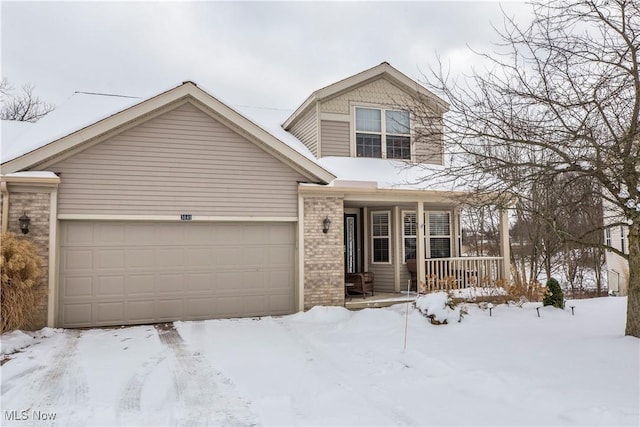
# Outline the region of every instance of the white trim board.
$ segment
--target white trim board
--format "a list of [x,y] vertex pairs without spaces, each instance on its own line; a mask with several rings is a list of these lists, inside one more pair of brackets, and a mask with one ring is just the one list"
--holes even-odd
[[275,217],[253,216],[206,216],[194,215],[188,220],[182,220],[180,215],[120,215],[98,214],[59,214],[57,218],[60,220],[75,220],[98,221],[169,221],[189,223],[190,222],[297,222],[299,217]]

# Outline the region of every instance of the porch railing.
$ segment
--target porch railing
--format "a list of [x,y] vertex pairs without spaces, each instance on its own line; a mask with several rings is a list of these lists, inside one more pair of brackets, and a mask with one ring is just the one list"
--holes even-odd
[[431,258],[425,260],[425,287],[424,291],[429,292],[440,290],[444,290],[457,289],[471,287],[486,287],[493,286],[502,278],[501,265],[503,257],[456,257],[454,258]]

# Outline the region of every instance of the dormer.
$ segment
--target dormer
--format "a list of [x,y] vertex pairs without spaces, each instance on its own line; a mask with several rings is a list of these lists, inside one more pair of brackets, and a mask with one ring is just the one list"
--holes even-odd
[[295,136],[318,158],[333,156],[342,157],[362,157],[404,160],[417,163],[442,164],[444,151],[442,137],[443,115],[449,107],[446,103],[414,80],[408,77],[384,61],[377,66],[315,91],[304,102],[283,124],[283,128]]

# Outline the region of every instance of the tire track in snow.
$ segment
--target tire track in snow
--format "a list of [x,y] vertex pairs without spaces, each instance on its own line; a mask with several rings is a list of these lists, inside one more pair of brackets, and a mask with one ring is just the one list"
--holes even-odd
[[[79,424],[83,424],[83,417],[71,408],[88,408],[89,390],[84,371],[78,362],[78,346],[82,333],[74,330],[65,330],[56,346],[56,351],[45,356],[49,365],[32,368],[11,379],[12,383],[19,379],[17,384],[11,384],[3,393],[3,401],[5,392],[11,390],[17,394],[17,399],[12,396],[11,401],[16,400],[21,409],[27,409],[49,413],[56,413],[56,421],[63,417],[73,420]],[[26,377],[30,372],[35,375]]]
[[16,375],[8,378],[3,376],[2,381],[0,394],[3,395],[9,391],[14,387],[25,377],[31,374],[45,370],[45,366],[37,365],[20,372]]
[[162,362],[166,360],[166,355],[161,355],[145,362],[137,369],[134,375],[125,386],[120,399],[118,402],[116,415],[118,420],[118,425],[124,425],[131,424],[127,421],[133,414],[139,414],[141,409],[140,401],[143,388],[147,379],[152,373]]
[[182,419],[176,419],[177,425],[207,425],[242,426],[255,424],[254,417],[248,408],[249,403],[238,396],[232,386],[231,381],[209,365],[198,352],[192,353],[188,351],[182,338],[172,324],[156,325],[160,340],[171,352],[170,359],[173,359],[172,373],[178,402]]
[[38,404],[43,407],[68,407],[72,404],[77,407],[82,407],[84,403],[88,403],[88,386],[84,372],[78,360],[78,346],[82,333],[81,331],[71,330],[65,330],[64,334],[67,340],[68,345],[63,345],[54,359],[54,364],[41,381],[38,392],[42,395],[42,399]]

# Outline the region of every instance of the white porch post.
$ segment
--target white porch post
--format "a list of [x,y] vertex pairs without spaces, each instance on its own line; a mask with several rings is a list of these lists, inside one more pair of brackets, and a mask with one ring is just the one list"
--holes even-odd
[[509,282],[510,282],[511,278],[510,252],[509,229],[509,217],[507,209],[500,209],[500,253],[502,257],[501,278]]
[[299,192],[298,197],[298,211],[297,234],[297,241],[296,264],[298,277],[296,281],[297,283],[296,289],[297,297],[297,312],[304,312],[304,292],[305,288],[304,283],[305,272],[304,265],[305,263],[304,248],[304,198]]
[[52,328],[56,326],[56,320],[58,317],[58,309],[57,305],[58,291],[57,283],[58,273],[58,257],[57,250],[58,244],[57,229],[58,231],[57,206],[57,189],[50,194],[49,231],[49,251],[48,290],[48,309],[47,326]]
[[369,248],[371,244],[369,224],[369,210],[366,206],[363,209],[363,219],[362,217],[364,234],[363,243],[364,241],[363,248],[363,271],[369,271],[369,252],[370,254]]
[[417,290],[420,291],[420,286],[425,280],[425,226],[424,206],[423,202],[418,202],[416,212],[417,231],[416,238],[416,247],[417,251],[416,256],[416,266],[417,286]]
[[393,244],[394,250],[394,288],[395,292],[400,292],[402,289],[406,289],[406,283],[403,285],[400,281],[400,267],[404,264],[404,260],[402,257],[402,247],[404,243],[402,237],[402,218],[399,206],[395,205],[393,209],[393,219],[392,226],[393,224],[394,246]]
[[453,249],[452,253],[454,257],[462,257],[461,250],[461,244],[460,240],[461,238],[460,215],[460,208],[456,206],[453,210],[453,228],[454,232],[452,238],[453,245]]

